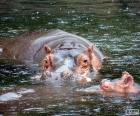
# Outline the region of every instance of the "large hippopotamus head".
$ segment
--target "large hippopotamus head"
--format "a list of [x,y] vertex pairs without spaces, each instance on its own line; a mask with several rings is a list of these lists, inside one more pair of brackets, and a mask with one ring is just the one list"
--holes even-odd
[[44,50],[46,54],[43,60],[42,61],[42,67],[44,74],[43,76],[49,77],[54,76],[60,77],[64,79],[70,78],[83,80],[84,81],[91,81],[91,79],[94,75],[95,74],[100,70],[102,66],[102,64],[101,60],[94,54],[94,50],[93,52],[95,46],[88,47],[83,50],[79,49],[73,49],[69,48],[57,49],[54,50],[51,48],[46,44],[44,47]]

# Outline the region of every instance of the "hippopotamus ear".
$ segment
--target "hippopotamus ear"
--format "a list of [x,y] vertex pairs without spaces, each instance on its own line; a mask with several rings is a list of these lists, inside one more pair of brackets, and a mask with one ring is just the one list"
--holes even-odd
[[126,75],[130,75],[127,71],[123,71],[125,72],[122,72],[122,76]]
[[124,82],[125,84],[132,83],[133,79],[132,76],[128,76],[125,80],[124,78]]
[[96,71],[97,71],[101,69],[102,65],[102,64],[95,51],[94,50],[95,46],[93,44],[92,46],[87,48],[87,54],[89,57],[91,65],[95,72]]
[[52,52],[51,48],[47,45],[45,45],[44,48],[45,52],[48,54]]
[[126,86],[133,85],[134,81],[133,78],[128,72],[124,71],[122,74],[122,78],[123,82]]

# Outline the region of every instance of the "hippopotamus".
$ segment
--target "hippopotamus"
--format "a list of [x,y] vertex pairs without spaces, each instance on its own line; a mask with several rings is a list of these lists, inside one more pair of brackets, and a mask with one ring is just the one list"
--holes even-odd
[[126,71],[125,70],[122,74],[121,78],[119,79],[115,79],[111,81],[112,80],[106,79],[102,79],[100,83],[100,85],[96,85],[89,87],[85,89],[81,89],[77,91],[83,92],[90,93],[98,93],[109,96],[117,95],[121,96],[120,95],[132,94],[136,94],[140,93],[140,86],[134,82],[134,79],[132,75],[131,75]]
[[20,39],[16,39],[14,42],[10,40],[10,44],[1,45],[1,56],[7,56],[22,62],[31,67],[35,64],[40,64],[42,68],[43,74],[44,75],[48,77],[50,76],[51,77],[54,73],[62,77],[67,77],[75,75],[75,74],[83,78],[85,78],[92,74],[92,75],[96,73],[102,68],[102,64],[105,57],[104,56],[100,50],[91,42],[86,39],[83,38],[73,34],[60,30],[52,30],[45,33],[37,35],[39,36],[33,35],[24,36]]
[[122,75],[121,79],[113,81],[111,81],[107,79],[103,79],[101,82],[101,86],[100,86],[102,91],[106,92],[110,92],[125,93],[138,93],[140,91],[140,87],[139,89],[134,82],[134,80],[132,76],[132,74],[131,76],[128,72],[124,71],[122,74]]

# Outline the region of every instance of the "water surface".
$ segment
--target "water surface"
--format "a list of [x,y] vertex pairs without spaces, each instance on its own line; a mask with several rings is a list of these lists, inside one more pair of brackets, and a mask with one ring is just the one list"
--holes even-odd
[[135,82],[140,83],[140,22],[140,4],[139,0],[126,0],[128,1],[122,0],[123,1],[115,0],[81,0],[44,0],[2,0],[0,3],[0,39],[6,41],[14,38],[26,32],[39,31],[45,31],[51,29],[60,29],[76,34],[85,38],[95,43],[97,47],[99,47],[105,56],[109,57],[108,62],[104,64],[104,67],[100,73],[97,77],[91,84],[85,85],[77,85],[65,84],[62,86],[54,86],[50,84],[38,82],[34,81],[30,79],[34,74],[34,72],[24,65],[18,64],[10,60],[0,59],[0,95],[9,92],[13,92],[17,94],[22,89],[32,89],[35,91],[32,93],[28,92],[24,94],[20,97],[15,100],[4,102],[0,102],[0,113],[7,115],[63,115],[71,115],[75,116],[86,115],[108,115],[112,116],[119,115],[124,115],[127,108],[133,108],[140,109],[140,95],[135,96],[119,97],[108,97],[97,94],[80,94],[75,92],[75,89],[98,84],[101,78],[112,78],[110,79],[118,78],[121,76],[122,71],[127,71],[134,76]]

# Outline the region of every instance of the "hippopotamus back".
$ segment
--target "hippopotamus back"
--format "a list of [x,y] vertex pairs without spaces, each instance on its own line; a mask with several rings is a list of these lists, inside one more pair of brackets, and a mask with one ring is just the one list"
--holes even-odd
[[[29,63],[36,63],[40,62],[45,55],[46,55],[44,51],[44,45],[46,44],[54,51],[56,50],[60,52],[58,53],[63,53],[68,54],[74,56],[78,55],[79,54],[85,50],[87,48],[93,45],[91,42],[81,37],[77,36],[73,34],[68,33],[61,30],[54,30],[49,32],[48,32],[35,39],[31,40],[28,41],[23,43],[25,47],[21,54],[19,54],[18,58],[22,60],[24,62],[28,64]],[[104,56],[102,54],[99,50],[99,49],[94,46],[94,52],[100,60],[101,61],[103,60]]]

